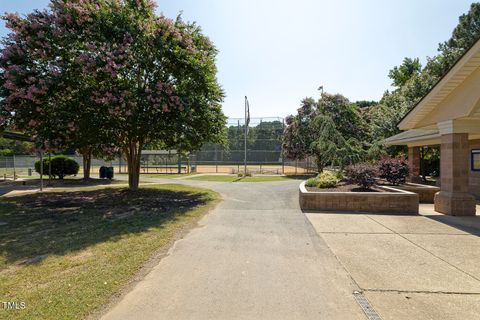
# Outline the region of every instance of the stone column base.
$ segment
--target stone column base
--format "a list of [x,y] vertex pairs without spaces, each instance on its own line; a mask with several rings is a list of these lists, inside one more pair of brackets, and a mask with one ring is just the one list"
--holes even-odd
[[434,207],[435,211],[448,215],[457,216],[476,216],[476,200],[474,196],[468,193],[452,192],[441,191],[435,194],[434,203]]

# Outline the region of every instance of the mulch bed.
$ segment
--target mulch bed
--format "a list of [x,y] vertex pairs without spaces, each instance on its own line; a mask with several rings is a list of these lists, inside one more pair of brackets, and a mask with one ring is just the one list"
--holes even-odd
[[[113,180],[105,179],[97,179],[93,178],[89,179],[76,178],[72,179],[55,179],[49,180],[47,176],[43,181],[44,187],[51,187],[55,188],[68,187],[83,187],[114,184],[123,183],[129,183],[126,181]],[[0,181],[0,187],[14,187],[19,186],[36,187],[40,187],[40,179],[26,179],[24,180],[18,180],[14,181],[12,180]]]
[[112,188],[110,189],[105,189],[85,191],[61,192],[50,192],[38,194],[34,194],[23,197],[23,206],[28,207],[35,208],[37,212],[40,212],[63,217],[74,216],[80,212],[90,209],[103,214],[104,218],[124,218],[136,214],[150,214],[154,213],[159,214],[168,212],[174,209],[185,209],[194,207],[205,203],[206,201],[202,194],[179,191],[173,191],[150,188],[143,188],[134,191],[121,188]]
[[346,181],[342,181],[337,184],[337,187],[333,188],[324,188],[310,187],[306,187],[307,191],[316,192],[386,192],[386,191],[382,189],[375,186],[374,186],[370,189],[365,189],[356,184],[352,184]]

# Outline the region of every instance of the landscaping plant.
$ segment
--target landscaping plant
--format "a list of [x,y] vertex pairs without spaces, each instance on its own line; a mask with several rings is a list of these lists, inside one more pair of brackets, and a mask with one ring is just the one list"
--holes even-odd
[[339,181],[335,173],[330,171],[325,171],[318,175],[318,182],[317,187],[320,188],[335,188],[337,184]]
[[384,179],[393,185],[399,185],[405,183],[409,172],[408,162],[403,158],[397,158],[385,157],[377,162],[377,166],[379,177]]
[[238,173],[237,176],[240,177],[252,177],[252,174],[247,172],[248,173]]
[[308,179],[305,185],[308,187],[327,188],[334,188],[338,185],[339,180],[336,173],[331,171],[324,171],[316,177]]
[[365,163],[360,163],[348,166],[346,169],[346,174],[350,181],[358,185],[364,189],[370,189],[376,182],[376,177],[378,173],[377,169],[374,165],[370,163],[364,162]]
[[[50,158],[43,158],[43,174],[52,176],[54,178],[59,177],[57,178],[62,179],[66,176],[77,175],[79,170],[79,164],[74,160],[68,157],[61,155],[57,155],[59,156],[54,156]],[[40,160],[37,160],[34,165],[36,172],[40,174],[41,170]]]
[[305,186],[308,187],[316,187],[318,183],[318,176],[312,178],[310,178],[306,181]]

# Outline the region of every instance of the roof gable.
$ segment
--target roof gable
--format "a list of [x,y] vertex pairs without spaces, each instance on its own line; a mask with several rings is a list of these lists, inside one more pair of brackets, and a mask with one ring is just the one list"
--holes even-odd
[[[471,77],[480,67],[480,39],[464,54],[450,70],[431,90],[405,117],[399,124],[398,127],[402,130],[415,129],[423,126],[429,122],[424,120],[429,117],[455,90],[461,90],[461,87],[469,77],[472,81]],[[472,110],[472,106],[458,105],[455,107],[465,107],[467,113]],[[457,94],[462,94],[462,92],[457,92]],[[442,119],[446,121],[451,119]],[[478,91],[480,95],[480,89]]]

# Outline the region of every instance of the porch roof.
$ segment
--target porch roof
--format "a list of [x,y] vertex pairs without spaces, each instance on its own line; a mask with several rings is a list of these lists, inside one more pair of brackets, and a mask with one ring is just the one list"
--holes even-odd
[[440,141],[440,131],[437,129],[410,129],[412,130],[405,131],[384,140],[385,144],[390,145],[425,145],[438,144]]

